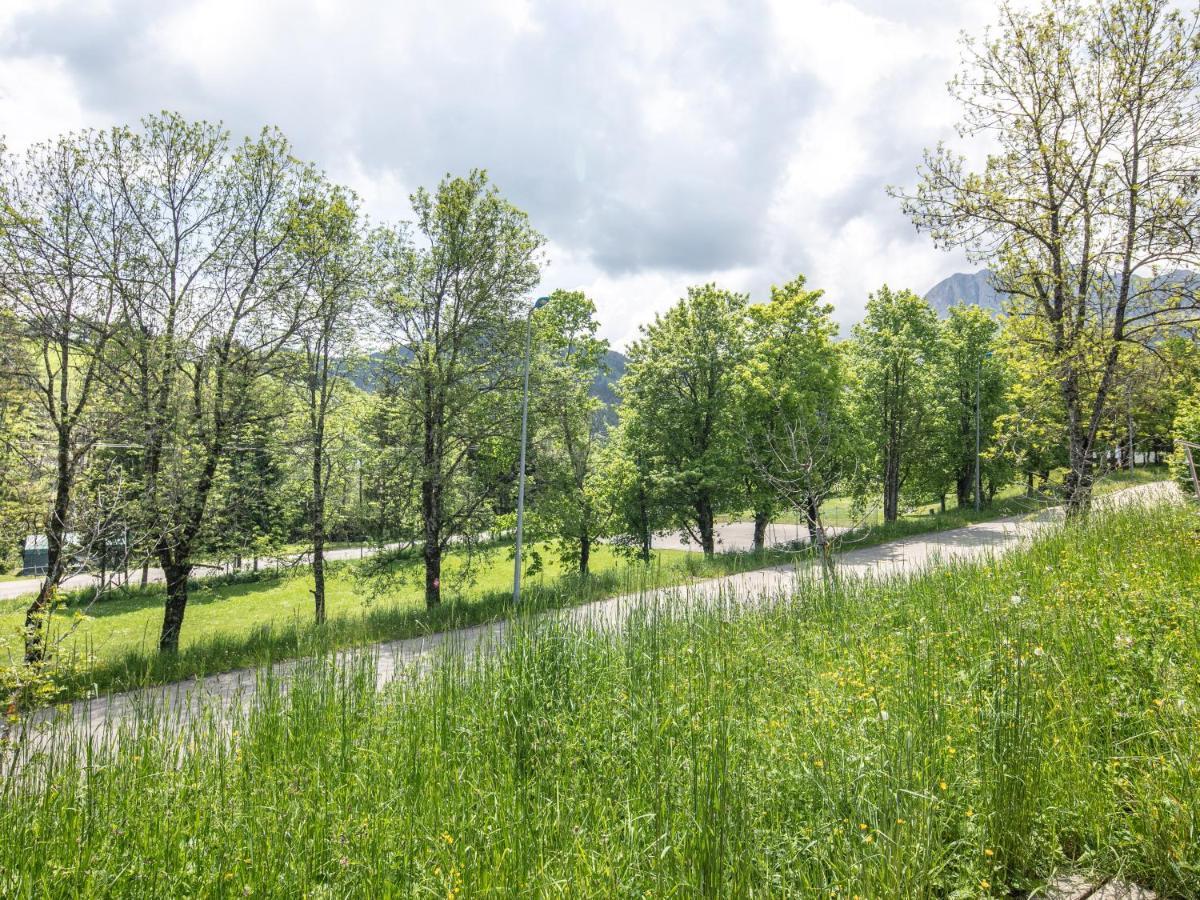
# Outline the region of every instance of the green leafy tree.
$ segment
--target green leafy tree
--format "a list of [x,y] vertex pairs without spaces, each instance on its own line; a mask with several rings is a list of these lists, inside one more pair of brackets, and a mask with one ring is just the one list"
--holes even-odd
[[240,569],[247,556],[256,568],[258,558],[278,552],[295,530],[299,516],[296,492],[288,489],[289,463],[293,455],[281,444],[278,423],[288,412],[281,408],[286,388],[281,384],[273,384],[272,395],[262,399],[260,409],[273,408],[279,410],[278,417],[258,418],[241,424],[232,435],[229,448],[218,466],[202,528],[196,539],[198,548],[217,559],[231,559],[235,569]]
[[638,441],[656,487],[670,513],[672,525],[685,529],[709,557],[715,552],[714,518],[718,508],[737,499],[742,489],[741,443],[737,434],[735,373],[744,351],[743,319],[748,297],[710,285],[689,288],[687,296],[641,331],[643,336],[630,347],[628,367],[620,383],[623,417],[627,409],[637,426],[627,429],[625,439]]
[[831,319],[832,305],[821,302],[822,292],[807,289],[803,275],[779,287],[772,287],[770,303],[750,306],[747,311],[747,351],[737,370],[737,414],[752,496],[756,497],[754,547],[762,550],[768,517],[763,511],[782,502],[804,515],[814,545],[825,546],[825,533],[821,523],[820,506],[851,469],[854,448],[846,408],[844,362],[834,339],[838,330]]
[[934,451],[928,455],[936,470],[931,487],[934,495],[944,497],[947,485],[952,486],[959,508],[969,506],[976,488],[977,423],[978,424],[979,486],[1002,484],[1008,480],[1010,472],[1006,456],[995,451],[996,421],[1005,411],[1006,381],[1002,358],[995,353],[999,325],[990,313],[975,306],[954,306],[940,326],[940,347],[933,376],[932,392],[938,419],[930,424],[936,429]]
[[1030,319],[1007,319],[998,337],[997,353],[1003,360],[1008,377],[1003,411],[995,422],[997,448],[1010,459],[1015,470],[1025,476],[1028,494],[1033,495],[1036,479],[1040,479],[1042,490],[1049,484],[1053,470],[1067,463],[1067,450],[1065,437],[1066,417],[1056,380],[1047,376],[1044,357],[1035,348],[1035,342],[1022,332],[1040,327],[1040,323]]
[[284,136],[269,129],[233,148],[223,128],[169,114],[144,119],[140,131],[119,127],[98,140],[103,162],[98,177],[112,214],[100,237],[108,265],[104,275],[120,300],[120,327],[112,338],[119,348],[108,376],[114,391],[124,398],[122,441],[135,446],[140,512],[136,524],[165,574],[166,600],[159,646],[162,652],[176,652],[188,600],[188,584],[220,472],[227,465],[246,429],[274,414],[257,403],[266,380],[279,377],[287,365],[287,351],[301,319],[300,288],[304,264],[294,251],[295,209],[303,186],[312,180],[312,170],[295,159]]
[[44,514],[47,486],[39,474],[41,451],[36,420],[36,403],[24,376],[31,364],[20,325],[12,311],[0,308],[0,567],[14,563],[17,549],[27,535],[36,531]]
[[667,527],[670,520],[670,512],[659,482],[654,476],[644,425],[627,405],[620,408],[620,421],[609,433],[607,441],[601,450],[595,478],[595,494],[602,511],[601,520],[611,521],[616,546],[633,551],[645,564],[651,561],[653,535]]
[[[1179,408],[1187,399],[1200,395],[1200,346],[1192,335],[1169,333],[1150,350],[1139,353],[1135,365],[1129,367],[1118,392],[1127,416],[1127,441],[1137,453],[1152,461],[1172,452],[1174,421]],[[1134,465],[1135,455],[1126,454],[1126,464]]]
[[93,231],[104,212],[95,192],[95,157],[88,137],[68,136],[32,147],[23,159],[4,157],[0,184],[0,293],[22,340],[32,352],[20,355],[19,377],[28,388],[53,450],[52,487],[41,524],[48,546],[48,568],[36,596],[26,611],[25,661],[39,663],[44,652],[44,623],[69,563],[68,534],[71,530],[76,482],[101,430],[97,400],[104,356],[112,332],[116,308],[116,294],[104,280],[96,277],[98,267]]
[[384,437],[390,512],[405,521],[417,518],[424,562],[425,598],[429,608],[440,603],[442,558],[451,541],[471,541],[493,525],[502,476],[513,471],[524,337],[525,298],[539,281],[542,238],[530,225],[527,215],[504,199],[480,170],[464,178],[445,178],[433,194],[421,189],[411,197],[415,218],[412,233],[394,232],[381,236],[380,247],[388,287],[378,299],[385,335],[391,344],[388,383],[382,393],[378,432]]
[[884,520],[891,523],[899,517],[902,493],[920,477],[931,442],[932,427],[930,402],[934,387],[932,375],[938,355],[938,325],[934,311],[923,299],[907,290],[893,291],[885,285],[869,297],[864,320],[853,329],[851,409],[861,438],[865,463],[857,478],[857,490],[861,497],[874,490],[882,490]]
[[587,575],[592,542],[605,535],[602,504],[598,502],[595,472],[605,424],[603,403],[591,395],[591,386],[604,370],[608,342],[596,337],[595,304],[581,292],[559,290],[550,295],[550,302],[533,315],[536,378],[532,415],[538,444],[535,511],[539,520],[556,538],[563,561],[573,563],[581,574]]
[[353,194],[321,180],[306,190],[297,207],[296,250],[305,268],[303,321],[297,330],[297,368],[291,374],[307,419],[305,439],[309,468],[306,503],[313,576],[314,617],[318,626],[326,621],[325,544],[328,536],[329,490],[341,435],[329,428],[332,415],[355,389],[349,380],[354,361],[358,325],[373,285],[374,262]]
[[1027,331],[1062,397],[1068,458],[1067,509],[1072,514],[1089,509],[1096,472],[1114,410],[1122,347],[1153,342],[1165,324],[1177,327],[1200,317],[1196,277],[1170,278],[1172,271],[1198,268],[1200,256],[1194,236],[1200,223],[1200,194],[1194,184],[1200,161],[1200,55],[1195,52],[1200,11],[1184,15],[1168,0],[1117,0],[1108,4],[1054,0],[1031,12],[1003,3],[998,28],[981,41],[966,41],[964,73],[951,85],[965,112],[960,134],[985,138],[991,147],[981,171],[969,171],[962,157],[943,147],[927,154],[916,193],[904,198],[907,212],[942,247],[965,248],[973,259],[989,264],[1014,316],[1037,319],[1043,327]]

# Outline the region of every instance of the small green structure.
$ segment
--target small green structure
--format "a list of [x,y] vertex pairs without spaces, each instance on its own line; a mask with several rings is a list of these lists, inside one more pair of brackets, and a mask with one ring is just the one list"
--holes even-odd
[[22,546],[22,568],[21,572],[22,576],[44,575],[48,568],[48,541],[45,535],[28,535],[24,540]]

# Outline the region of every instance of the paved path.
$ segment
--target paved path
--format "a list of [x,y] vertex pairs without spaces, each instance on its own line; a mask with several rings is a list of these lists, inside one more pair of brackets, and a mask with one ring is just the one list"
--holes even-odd
[[[715,525],[715,542],[717,552],[745,552],[753,550],[754,521],[738,521]],[[776,522],[768,525],[765,537],[766,547],[771,548],[795,542],[808,543],[807,527],[796,522]],[[700,551],[699,545],[683,532],[654,535],[651,546],[655,549]],[[827,527],[826,531],[832,536],[844,532],[845,528]]]
[[[15,581],[0,582],[0,600],[11,599],[27,595],[36,594],[40,587],[42,578],[23,578]],[[377,553],[380,548],[372,546],[327,549],[324,556],[327,561],[357,559]],[[67,591],[96,586],[101,582],[99,576],[85,571],[63,579],[60,589]],[[311,550],[298,554],[290,554],[278,558],[264,557],[259,560],[260,567],[265,568],[276,566],[284,567],[296,564],[307,564],[311,556]],[[128,571],[127,577],[122,577],[120,573],[109,576],[108,582],[111,586],[140,584],[140,569]],[[203,577],[207,574],[214,575],[225,573],[227,569],[223,567],[196,565],[193,577]],[[147,583],[161,583],[166,580],[161,568],[152,567],[147,570]],[[398,544],[386,544],[384,549],[396,549]]]
[[[740,521],[717,525],[715,531],[717,550],[743,552],[753,550],[753,521]],[[793,541],[808,542],[807,528],[796,523],[781,522],[769,525],[766,537],[767,546],[772,547]],[[0,582],[0,600],[11,599],[37,593],[41,583],[41,578],[26,578],[14,581]],[[701,549],[683,533],[655,535],[652,540],[653,549],[685,550],[697,552]],[[325,558],[330,561],[365,558],[379,552],[379,547],[365,545],[325,550]],[[60,585],[63,591],[96,586],[101,581],[97,575],[85,571],[65,578]],[[307,564],[311,556],[310,550],[299,554],[286,555],[277,559],[268,557],[260,560],[260,566]],[[147,570],[147,583],[161,583],[166,580],[161,568],[152,567]],[[207,570],[212,574],[224,572],[224,568],[197,566],[196,577],[203,577]],[[140,569],[128,572],[128,584],[140,583]],[[844,529],[828,528],[831,534],[839,533]],[[387,544],[384,549],[396,549],[398,544]]]
[[[748,551],[753,549],[753,521],[743,521],[718,525],[715,531],[718,551]],[[807,529],[795,523],[776,523],[768,526],[767,545],[773,547],[794,540],[807,542]],[[19,580],[0,582],[0,600],[12,599],[37,593],[41,583],[41,578],[23,578]],[[655,535],[652,541],[653,549],[667,549],[699,552],[700,548],[683,533]],[[363,545],[326,550],[325,557],[328,561],[358,559],[379,553],[380,547]],[[81,571],[62,580],[61,589],[65,591],[93,587],[101,583],[98,575]],[[278,558],[264,557],[259,562],[263,568],[310,563],[311,551],[298,554],[289,554]],[[109,579],[111,586],[140,583],[140,569],[129,571],[126,582],[119,574]],[[161,568],[152,567],[147,570],[147,583],[161,583],[166,580]],[[222,567],[197,566],[195,577],[202,577],[206,574],[219,574],[227,571]],[[384,545],[387,550],[397,549],[398,544]],[[839,533],[841,529],[827,529],[832,533]]]
[[[846,551],[837,557],[840,574],[855,577],[882,578],[913,574],[948,561],[985,558],[1003,553],[1063,518],[1061,509],[1051,508],[1030,516],[1011,517]],[[187,720],[201,711],[252,701],[262,670],[245,669],[193,680],[78,701],[62,712],[47,708],[32,715],[27,724],[69,719],[68,728],[77,729],[79,738],[109,735],[148,707],[160,707],[176,722]],[[577,625],[616,627],[625,622],[634,610],[662,603],[707,604],[718,600],[752,606],[786,594],[802,579],[814,577],[811,563],[799,568],[787,565],[694,582],[688,585],[611,598],[548,614]],[[344,661],[364,652],[374,655],[378,684],[382,686],[404,673],[428,666],[439,652],[452,647],[469,655],[502,642],[507,625],[500,621],[452,631],[389,642],[338,654]],[[1162,502],[1176,495],[1172,485],[1165,482],[1126,489],[1104,498],[1104,505],[1134,502]],[[284,685],[300,663],[290,660],[273,666],[271,675]]]

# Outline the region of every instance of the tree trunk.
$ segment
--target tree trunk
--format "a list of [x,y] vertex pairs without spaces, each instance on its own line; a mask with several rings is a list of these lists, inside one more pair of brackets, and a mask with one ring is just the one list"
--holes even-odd
[[162,563],[166,584],[166,601],[162,628],[159,644],[159,653],[173,653],[178,651],[180,635],[188,598],[188,582],[191,566],[186,564],[182,565],[172,563],[164,559]]
[[440,578],[442,555],[443,504],[441,479],[443,458],[439,451],[439,438],[442,434],[444,407],[427,375],[424,390],[421,502],[424,531],[425,599],[427,608],[432,609],[440,604]]
[[957,507],[964,508],[972,504],[974,484],[974,474],[973,470],[967,470],[959,469],[956,476],[955,483]]
[[754,513],[753,550],[757,553],[761,553],[765,548],[766,532],[769,521],[769,514],[764,510],[759,510]]
[[1082,409],[1076,373],[1072,370],[1068,372],[1063,382],[1062,391],[1068,419],[1069,463],[1070,469],[1064,483],[1067,516],[1072,517],[1085,513],[1090,509],[1092,496],[1093,464],[1089,443],[1082,421]]
[[56,456],[56,488],[54,505],[46,528],[47,550],[47,568],[44,579],[34,600],[27,609],[25,620],[25,662],[36,663],[42,661],[45,651],[45,619],[55,592],[62,578],[65,567],[65,551],[67,520],[70,499],[71,475],[69,437],[65,431],[60,428]]
[[586,577],[589,573],[589,565],[591,541],[591,536],[585,527],[580,535],[579,554],[579,574]]
[[898,519],[899,497],[899,461],[894,450],[889,450],[885,460],[884,495],[883,511],[885,522],[894,522]]
[[323,427],[318,432],[314,442],[312,466],[312,497],[311,536],[313,552],[312,567],[314,582],[313,593],[315,622],[319,626],[326,622],[325,574],[324,565],[325,523],[324,514],[324,490],[322,464]]
[[644,484],[639,484],[638,501],[639,520],[640,556],[643,562],[648,564],[651,560],[652,542],[647,496]]
[[[312,567],[314,582],[313,592],[315,621],[317,625],[323,625],[326,621],[324,551],[323,521],[314,524],[313,537],[313,556]],[[322,516],[317,518],[324,520]]]
[[805,498],[804,512],[810,543],[812,546],[818,546],[821,535],[821,530],[819,526],[819,508],[820,504],[815,496],[810,495]]
[[697,517],[697,524],[703,552],[707,558],[713,557],[715,553],[714,512],[710,501],[707,497],[697,500],[695,505]]
[[428,529],[423,554],[425,569],[425,597],[427,609],[432,609],[440,604],[440,577],[442,558],[441,544],[436,540],[430,540]]
[[423,554],[425,569],[425,599],[427,608],[431,609],[440,604],[440,575],[442,558],[440,505],[437,487],[432,478],[425,478],[422,484],[422,508],[424,524],[424,543]]

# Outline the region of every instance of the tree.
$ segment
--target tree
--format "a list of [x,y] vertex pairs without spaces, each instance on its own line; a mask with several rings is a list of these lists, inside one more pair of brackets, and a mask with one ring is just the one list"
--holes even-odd
[[[1173,449],[1173,425],[1178,408],[1190,397],[1200,396],[1200,346],[1193,335],[1171,333],[1138,355],[1137,364],[1125,375],[1123,389],[1118,392],[1125,403],[1127,415],[1128,442],[1135,448],[1157,460]],[[1134,455],[1127,455],[1126,464],[1133,465]]]
[[685,529],[709,557],[715,552],[714,517],[719,507],[737,496],[741,488],[740,468],[741,443],[736,434],[734,378],[743,353],[742,321],[748,297],[710,285],[688,288],[687,296],[641,331],[643,336],[630,347],[628,367],[620,383],[623,417],[630,414],[638,426],[626,432],[626,439],[637,440],[672,519],[672,524]]
[[159,647],[164,653],[177,650],[188,598],[187,583],[220,467],[236,449],[236,438],[247,426],[272,414],[255,406],[258,385],[283,373],[287,349],[300,322],[300,288],[303,263],[294,251],[297,201],[312,172],[293,157],[285,137],[269,129],[231,151],[227,133],[218,126],[169,114],[143,119],[141,132],[119,127],[101,139],[105,166],[101,176],[124,225],[110,231],[125,244],[104,255],[115,261],[106,275],[120,296],[122,326],[115,335],[120,348],[112,376],[129,402],[125,414],[128,442],[137,445],[142,527],[165,576],[167,594]]
[[1017,471],[1025,476],[1028,494],[1033,495],[1035,476],[1041,479],[1043,489],[1049,483],[1052,471],[1068,462],[1064,434],[1066,417],[1063,411],[1061,392],[1053,379],[1046,377],[1042,356],[1035,350],[1035,344],[1021,333],[1039,325],[1031,319],[1007,319],[998,338],[996,352],[1002,359],[1008,378],[1002,412],[995,422],[996,445],[1012,462]]
[[906,212],[943,247],[964,247],[972,258],[990,264],[1015,316],[1040,320],[1045,327],[1031,330],[1047,376],[1054,379],[1062,398],[1068,452],[1067,507],[1072,514],[1089,509],[1097,459],[1124,345],[1150,342],[1165,323],[1177,327],[1200,316],[1195,277],[1176,277],[1178,268],[1196,268],[1200,253],[1194,236],[1200,223],[1200,192],[1194,175],[1200,166],[1200,56],[1195,52],[1199,11],[1186,18],[1167,0],[1123,0],[1085,5],[1074,0],[1053,0],[1036,12],[1024,12],[1003,4],[999,31],[982,42],[966,42],[965,72],[951,84],[964,109],[963,134],[984,137],[997,146],[980,172],[968,172],[962,158],[941,147],[927,154],[916,193],[904,198]]
[[313,186],[302,199],[295,248],[306,268],[305,318],[298,331],[301,398],[307,415],[307,442],[310,470],[307,510],[312,554],[314,613],[318,626],[326,621],[324,547],[327,536],[327,496],[337,448],[331,445],[342,437],[328,433],[329,420],[353,389],[348,377],[353,360],[357,322],[371,286],[372,258],[361,228],[355,197],[342,189],[321,183]]
[[21,375],[50,431],[54,456],[51,497],[43,524],[48,550],[48,568],[38,592],[26,612],[25,660],[32,663],[42,660],[44,648],[44,621],[68,564],[67,537],[71,527],[72,500],[77,477],[97,439],[94,403],[98,379],[114,319],[115,291],[98,275],[90,234],[97,211],[92,189],[92,160],[86,140],[69,137],[34,146],[21,162],[10,157],[4,160],[2,218],[0,222],[0,291],[11,306],[23,340],[30,346]]
[[452,540],[470,540],[486,529],[495,507],[498,474],[512,458],[524,337],[524,297],[538,284],[542,237],[531,227],[527,215],[505,200],[479,170],[463,178],[444,178],[433,195],[422,189],[412,195],[415,240],[405,231],[381,235],[379,244],[389,288],[378,300],[391,346],[389,380],[382,394],[382,432],[391,443],[389,464],[395,478],[394,513],[406,516],[415,493],[424,560],[426,604],[431,608],[440,603],[442,556]]
[[596,497],[595,467],[604,430],[603,405],[589,390],[599,374],[606,371],[604,359],[609,343],[596,337],[595,305],[583,292],[558,290],[551,294],[549,304],[533,313],[536,385],[534,392],[535,433],[540,437],[535,486],[537,516],[558,539],[563,560],[575,564],[582,575],[587,575],[592,543],[603,535],[602,508]]
[[[281,443],[277,423],[288,415],[284,386],[275,382],[254,401],[256,415],[231,432],[228,451],[218,465],[206,510],[203,526],[195,541],[198,549],[219,559],[232,558],[233,568],[240,570],[245,556],[252,557],[255,569],[259,557],[276,552],[286,543],[297,521],[297,506],[294,492],[288,490],[288,462],[292,454]],[[268,409],[274,411],[274,416],[267,416]]]
[[[837,329],[831,318],[833,307],[820,301],[824,292],[808,290],[803,275],[780,287],[772,287],[770,302],[747,309],[747,352],[737,371],[739,426],[747,468],[755,492],[785,503],[804,515],[813,545],[825,550],[826,542],[820,514],[821,504],[849,471],[854,447],[845,408],[843,357],[834,341]],[[756,550],[762,550],[767,517],[756,512],[754,541]],[[768,506],[768,501],[759,499],[755,510]]]
[[979,454],[979,490],[985,482],[994,485],[1006,480],[1003,456],[994,452],[996,419],[1004,412],[1005,378],[1002,360],[995,352],[994,343],[999,327],[992,315],[976,306],[954,306],[939,327],[940,350],[933,376],[933,392],[938,412],[936,443],[937,481],[934,493],[943,496],[947,482],[953,485],[958,506],[963,509],[969,505],[976,490],[976,459]]
[[899,516],[901,494],[914,474],[919,472],[931,441],[929,404],[932,388],[932,367],[936,363],[938,328],[935,313],[924,300],[907,290],[894,292],[885,285],[869,297],[864,320],[853,328],[851,405],[868,464],[859,479],[859,494],[874,488],[882,488],[884,521],[893,523]]
[[652,557],[652,535],[668,526],[669,515],[664,496],[652,472],[644,425],[628,407],[622,406],[618,424],[610,431],[607,442],[602,449],[596,475],[596,490],[599,503],[604,511],[601,517],[612,521],[617,546],[633,550],[642,562],[649,563]]

